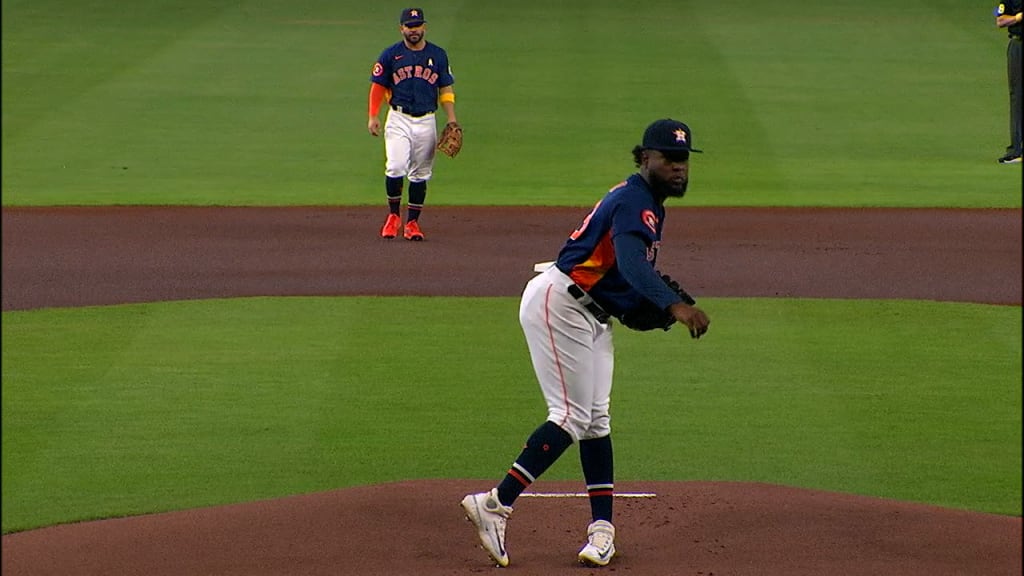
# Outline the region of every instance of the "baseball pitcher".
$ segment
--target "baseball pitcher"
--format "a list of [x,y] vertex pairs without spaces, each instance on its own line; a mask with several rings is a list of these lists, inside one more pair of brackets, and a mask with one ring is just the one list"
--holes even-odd
[[523,291],[519,315],[536,375],[548,408],[547,420],[534,431],[501,482],[489,492],[467,495],[461,503],[467,517],[474,523],[481,545],[501,567],[510,563],[505,541],[506,525],[516,498],[551,466],[572,443],[577,443],[592,514],[586,542],[576,556],[581,564],[605,567],[615,555],[615,528],[612,522],[614,485],[610,409],[613,374],[613,319],[635,330],[669,330],[676,321],[685,325],[693,338],[701,338],[709,328],[710,319],[675,281],[655,269],[666,212],[664,204],[668,197],[682,198],[687,190],[690,153],[701,151],[692,147],[692,134],[687,124],[666,118],[652,123],[632,153],[639,171],[609,190],[566,241],[556,261],[531,280]]

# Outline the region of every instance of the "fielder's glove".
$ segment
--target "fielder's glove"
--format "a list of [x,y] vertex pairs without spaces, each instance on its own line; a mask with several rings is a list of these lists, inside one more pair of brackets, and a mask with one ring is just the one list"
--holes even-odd
[[[622,315],[620,322],[628,328],[640,331],[647,331],[655,329],[669,330],[676,321],[675,317],[665,309],[660,308],[654,303],[645,299],[640,306]],[[678,283],[669,276],[658,272],[668,287],[679,295],[686,304],[695,305],[695,301]]]
[[460,125],[456,122],[448,122],[445,126],[438,140],[437,149],[449,157],[454,157],[458,154],[462,147],[463,141],[463,131]]

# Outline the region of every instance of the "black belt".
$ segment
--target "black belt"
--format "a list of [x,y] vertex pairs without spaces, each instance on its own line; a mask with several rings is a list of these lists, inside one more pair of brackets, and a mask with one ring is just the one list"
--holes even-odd
[[592,297],[576,284],[572,284],[568,286],[568,292],[590,312],[591,312],[600,323],[607,324],[611,318],[610,314],[598,305],[592,298]]
[[412,117],[421,117],[425,116],[434,112],[433,110],[416,113],[411,112],[404,110],[402,106],[391,105],[392,110],[394,110]]

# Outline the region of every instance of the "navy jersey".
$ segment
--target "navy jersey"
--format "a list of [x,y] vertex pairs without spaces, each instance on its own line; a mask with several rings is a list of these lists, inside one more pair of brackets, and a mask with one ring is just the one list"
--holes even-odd
[[[996,15],[1003,15],[1012,16],[1022,11],[1022,4],[1024,4],[1021,0],[1007,0],[999,4],[996,11]],[[1019,22],[1011,26],[1007,27],[1008,34],[1012,36],[1021,36],[1024,23]]]
[[617,317],[640,304],[646,298],[658,301],[657,296],[642,294],[633,287],[620,270],[614,243],[617,236],[626,234],[638,237],[646,248],[646,259],[653,272],[661,242],[665,208],[654,196],[646,182],[639,174],[634,174],[625,181],[612,188],[596,205],[577,230],[572,233],[560,252],[555,265],[593,298],[604,310]]
[[427,42],[422,50],[417,51],[409,49],[403,41],[386,48],[374,64],[370,80],[391,90],[390,105],[401,107],[404,112],[417,116],[436,111],[439,88],[454,85],[446,51],[437,45]]

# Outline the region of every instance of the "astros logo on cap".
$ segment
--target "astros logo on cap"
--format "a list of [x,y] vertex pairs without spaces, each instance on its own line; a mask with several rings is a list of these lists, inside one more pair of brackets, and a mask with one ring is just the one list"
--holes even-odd
[[685,130],[681,129],[674,130],[677,142],[682,142],[687,143],[687,134]]
[[414,17],[419,17],[419,14],[417,10],[414,9],[410,11],[410,17],[416,18]]

